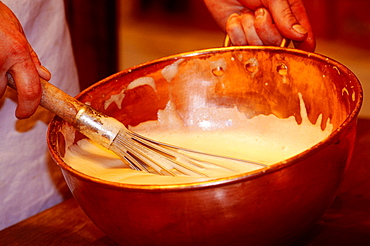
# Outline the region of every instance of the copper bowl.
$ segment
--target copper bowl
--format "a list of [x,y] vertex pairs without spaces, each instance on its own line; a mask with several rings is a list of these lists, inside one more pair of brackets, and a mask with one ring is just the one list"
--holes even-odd
[[[315,123],[321,113],[324,122],[329,119],[334,128],[333,132],[326,140],[287,160],[259,170],[212,181],[177,185],[138,185],[110,182],[88,176],[73,169],[63,162],[66,132],[62,128],[66,123],[58,117],[54,118],[49,126],[48,141],[50,152],[62,171],[71,191],[83,210],[100,229],[113,239],[123,245],[272,245],[294,242],[317,221],[334,199],[337,187],[348,164],[353,150],[357,117],[362,103],[362,91],[360,83],[353,73],[340,63],[321,55],[292,49],[272,47],[229,47],[191,52],[156,60],[115,74],[90,87],[77,96],[79,100],[90,103],[95,108],[122,121],[126,125],[133,125],[157,118],[157,111],[164,108],[170,97],[184,114],[191,112],[193,97],[202,97],[206,105],[228,106],[235,105],[249,117],[261,114],[273,114],[281,118],[293,116],[300,122],[298,91],[302,94],[310,121]],[[128,91],[127,86],[134,80],[143,76],[155,79],[156,93],[152,86],[144,85]],[[106,108],[103,103],[112,95],[117,95],[125,93],[121,105],[113,104]],[[170,66],[175,66],[177,73],[162,72]]]

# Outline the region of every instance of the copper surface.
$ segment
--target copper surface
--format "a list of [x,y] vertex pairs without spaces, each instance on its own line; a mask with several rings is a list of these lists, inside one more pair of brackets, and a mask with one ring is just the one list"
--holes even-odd
[[[313,225],[330,205],[352,154],[356,128],[356,119],[362,103],[362,89],[355,75],[341,64],[329,58],[316,54],[284,48],[266,47],[227,47],[186,53],[156,60],[115,74],[99,82],[78,95],[78,99],[115,118],[127,125],[136,125],[145,121],[156,119],[158,110],[163,109],[171,97],[183,118],[192,113],[192,96],[203,97],[206,105],[222,107],[236,107],[248,117],[273,114],[281,118],[294,116],[297,122],[301,122],[298,93],[302,94],[308,113],[308,118],[314,124],[321,114],[324,122],[329,119],[335,130],[328,139],[290,159],[255,172],[237,175],[215,181],[178,185],[131,185],[104,181],[82,174],[66,165],[62,160],[65,148],[61,127],[64,123],[58,116],[49,124],[48,143],[51,154],[60,167],[71,190],[83,210],[102,231],[123,245],[275,245],[293,242]],[[124,90],[132,81],[143,76],[155,77],[156,91],[147,84],[128,91]],[[162,76],[161,69],[183,58],[178,68],[178,74],[170,83]],[[111,95],[126,93],[121,105],[112,104],[104,109],[104,103]],[[227,62],[220,67],[212,67],[222,58]],[[215,86],[207,86],[207,81],[216,81]]]

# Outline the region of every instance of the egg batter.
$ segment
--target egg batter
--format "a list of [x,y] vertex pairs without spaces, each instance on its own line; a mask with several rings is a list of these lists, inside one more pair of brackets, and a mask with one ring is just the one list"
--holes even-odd
[[283,161],[308,149],[328,137],[334,128],[328,121],[324,130],[321,129],[321,117],[314,125],[309,121],[304,103],[299,93],[302,123],[298,124],[293,116],[285,119],[280,119],[273,115],[259,115],[249,119],[235,108],[198,108],[186,123],[177,114],[175,108],[170,101],[166,108],[158,112],[158,120],[145,122],[135,127],[130,127],[131,130],[152,139],[162,142],[207,153],[231,157],[264,164],[260,165],[245,163],[224,162],[220,163],[228,169],[236,170],[236,172],[222,171],[223,169],[212,170],[211,177],[163,176],[132,170],[112,152],[98,145],[87,139],[83,139],[68,147],[64,158],[65,162],[73,168],[89,176],[109,181],[136,184],[150,184],[154,185],[167,184],[178,184],[204,181],[252,171]]

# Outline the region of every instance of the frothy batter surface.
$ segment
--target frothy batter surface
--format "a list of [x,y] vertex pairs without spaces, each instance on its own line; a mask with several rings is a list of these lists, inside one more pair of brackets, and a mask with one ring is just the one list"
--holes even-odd
[[[316,124],[312,124],[308,119],[302,98],[301,101],[301,115],[304,121],[299,126],[294,118],[280,119],[273,115],[261,115],[248,119],[235,108],[200,108],[192,113],[185,123],[169,102],[166,109],[158,113],[158,121],[151,121],[143,123],[130,129],[152,139],[178,146],[214,154],[222,155],[270,165],[287,159],[302,152],[323,140],[332,132],[332,125],[327,122],[325,130],[321,130],[321,118],[317,120]],[[217,172],[210,178],[179,177],[161,176],[132,170],[128,167],[113,153],[99,146],[87,139],[83,139],[68,148],[64,160],[68,164],[73,168],[87,175],[110,181],[137,184],[178,184],[208,180],[233,175],[229,172]],[[233,163],[225,163],[226,166],[236,169],[238,173],[243,173],[262,168],[263,167],[250,164],[240,165],[233,167]]]

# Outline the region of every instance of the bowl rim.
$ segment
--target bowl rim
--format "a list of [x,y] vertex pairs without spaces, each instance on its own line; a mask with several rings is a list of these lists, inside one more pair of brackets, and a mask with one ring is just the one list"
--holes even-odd
[[331,144],[337,140],[339,135],[346,129],[350,127],[352,122],[355,121],[360,111],[363,101],[363,90],[359,80],[351,70],[339,62],[324,55],[319,54],[296,49],[270,46],[230,46],[232,47],[209,48],[186,52],[181,53],[164,57],[143,63],[123,70],[113,74],[101,80],[80,92],[75,98],[79,98],[89,91],[116,78],[133,71],[157,64],[165,61],[176,60],[184,58],[216,53],[222,53],[232,51],[243,51],[247,50],[257,51],[264,50],[278,52],[284,51],[291,54],[318,60],[324,61],[328,64],[341,69],[349,75],[353,76],[352,82],[359,96],[355,99],[356,105],[352,111],[340,125],[325,139],[316,144],[310,148],[298,154],[287,159],[257,170],[252,171],[245,173],[240,173],[226,177],[213,179],[205,181],[179,184],[163,184],[159,185],[147,184],[133,184],[109,181],[87,175],[71,167],[56,153],[50,140],[56,136],[53,126],[63,121],[60,117],[55,116],[49,124],[47,134],[47,142],[50,153],[57,164],[63,170],[67,171],[74,176],[96,184],[114,189],[125,189],[145,191],[172,191],[177,190],[200,189],[234,183],[245,180],[251,180],[288,167],[297,163],[304,158],[312,155],[324,147]]

